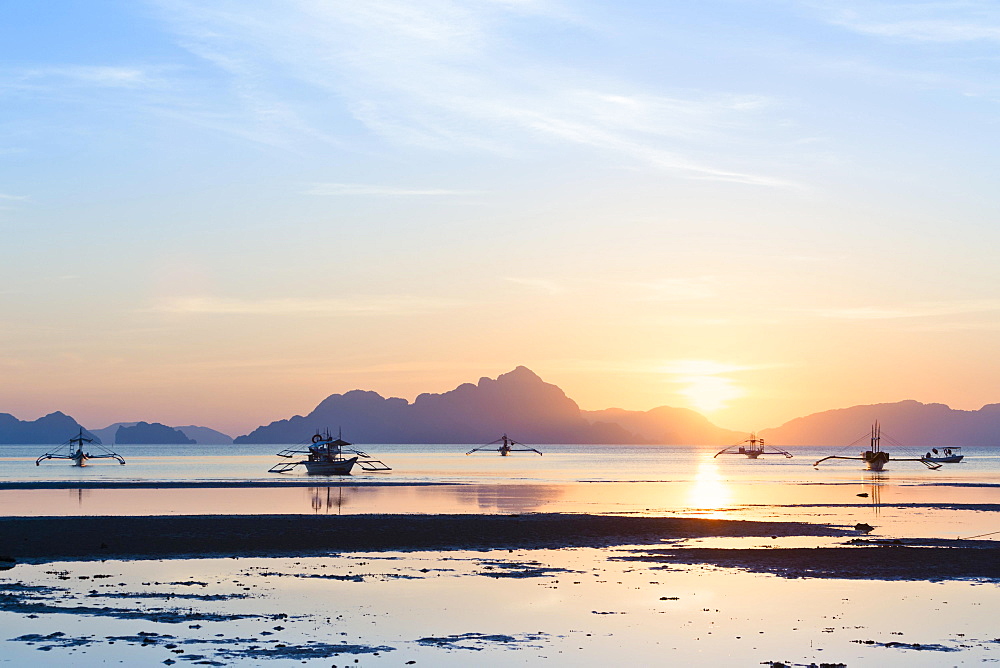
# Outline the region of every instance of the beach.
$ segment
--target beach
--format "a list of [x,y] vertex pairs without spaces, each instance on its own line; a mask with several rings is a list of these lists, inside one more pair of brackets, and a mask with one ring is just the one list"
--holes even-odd
[[303,476],[250,480],[238,470],[220,480],[186,473],[192,465],[155,462],[145,477],[123,467],[68,472],[86,480],[66,480],[64,469],[49,469],[42,480],[17,457],[7,463],[14,472],[0,487],[0,617],[5,627],[0,664],[88,665],[122,661],[137,664],[376,666],[419,665],[614,665],[618,664],[928,666],[1000,660],[1000,642],[989,621],[999,613],[1000,543],[993,539],[998,507],[991,463],[949,471],[945,477],[908,469],[873,475],[839,467],[823,478],[803,465],[711,461],[700,451],[641,451],[669,460],[659,468],[600,475],[571,450],[540,469],[537,461],[451,460],[446,453],[386,458],[416,462],[407,473],[327,479]]

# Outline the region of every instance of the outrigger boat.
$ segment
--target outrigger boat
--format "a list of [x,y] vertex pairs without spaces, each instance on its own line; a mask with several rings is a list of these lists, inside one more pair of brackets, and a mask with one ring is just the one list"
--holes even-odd
[[311,439],[311,443],[306,450],[291,448],[283,450],[276,455],[285,458],[294,458],[301,455],[306,455],[305,459],[292,462],[280,462],[271,467],[267,472],[278,473],[287,473],[299,466],[304,466],[308,475],[349,475],[355,465],[366,471],[391,471],[391,468],[362,451],[345,447],[353,445],[340,437],[340,433],[335,440],[328,430],[325,434],[317,432]]
[[[881,450],[880,445],[881,436],[879,423],[877,422],[872,426],[870,440],[870,448],[857,457],[834,455],[825,457],[815,462],[813,466],[817,466],[822,462],[831,459],[840,459],[859,460],[865,462],[867,470],[876,471],[882,471],[886,463],[891,459],[888,452]],[[935,470],[941,467],[941,464],[923,457],[917,458],[891,458],[895,461],[919,461],[930,469]]]
[[533,452],[542,456],[543,452],[509,438],[505,432],[502,437],[484,445],[473,449],[464,454],[468,455],[482,451],[492,451],[499,452],[501,456],[508,456],[512,452]]
[[[36,461],[36,467],[43,461],[51,459],[67,459],[72,461],[72,465],[82,467],[89,461],[93,459],[114,459],[124,466],[125,461],[121,456],[96,443],[94,439],[83,436],[82,426],[77,436],[60,445],[54,452],[42,454]],[[84,443],[100,448],[103,452],[93,453],[84,451]]]
[[964,456],[961,452],[961,447],[947,447],[939,451],[936,447],[925,454],[924,459],[928,461],[939,463],[958,463],[962,461]]
[[765,446],[764,439],[757,437],[755,433],[751,433],[750,438],[728,447],[715,454],[713,458],[723,454],[729,454],[744,455],[750,459],[756,459],[762,455],[782,455],[787,458],[792,458],[792,454],[780,448],[773,446]]

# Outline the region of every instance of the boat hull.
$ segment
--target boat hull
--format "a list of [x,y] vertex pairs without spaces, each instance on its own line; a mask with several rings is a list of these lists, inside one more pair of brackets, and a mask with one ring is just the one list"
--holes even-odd
[[867,451],[862,454],[862,459],[866,464],[866,469],[873,471],[882,471],[889,458],[888,453],[881,451]]
[[358,457],[347,458],[348,459],[320,461],[305,461],[303,463],[309,475],[349,475],[354,466],[357,463]]
[[937,463],[958,463],[962,461],[964,455],[953,455],[951,456],[943,457],[939,457],[923,458],[927,461]]

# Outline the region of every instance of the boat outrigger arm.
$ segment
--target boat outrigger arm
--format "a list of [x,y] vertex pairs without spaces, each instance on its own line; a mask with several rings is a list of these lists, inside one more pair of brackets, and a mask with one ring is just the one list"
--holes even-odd
[[[930,461],[924,458],[903,458],[889,457],[887,453],[884,461],[914,461],[922,463],[929,469],[934,470],[941,468],[942,464]],[[867,458],[863,455],[859,457],[831,455],[823,458],[815,462],[812,466],[817,466],[822,462],[831,459],[843,459],[857,461],[867,461],[871,458]]]
[[[41,455],[36,461],[36,467],[43,461],[51,459],[63,459],[72,460],[76,466],[83,466],[85,462],[94,459],[114,459],[122,465],[126,463],[122,457],[98,444],[94,444],[94,439],[83,436],[82,426],[77,436],[60,445],[55,451]],[[94,445],[104,451],[98,453],[84,452],[83,447],[85,443]]]
[[477,447],[465,453],[467,455],[477,452],[484,451],[491,451],[498,452],[503,456],[507,456],[512,452],[533,452],[540,455],[544,455],[541,451],[509,438],[505,432],[501,438],[495,440],[482,446]]
[[931,470],[941,469],[942,464],[929,460],[925,457],[913,458],[891,458],[888,452],[881,450],[880,445],[881,436],[880,429],[880,424],[876,421],[871,430],[870,443],[870,449],[857,456],[831,455],[814,462],[814,467],[825,461],[832,459],[844,459],[864,462],[869,470],[876,471],[882,471],[885,464],[889,461],[916,461],[921,463]]
[[762,455],[782,455],[787,458],[791,458],[794,456],[787,451],[772,445],[765,446],[764,439],[757,437],[755,433],[751,433],[750,438],[723,449],[716,453],[713,458],[723,454],[731,454],[744,455],[751,459],[756,459]]

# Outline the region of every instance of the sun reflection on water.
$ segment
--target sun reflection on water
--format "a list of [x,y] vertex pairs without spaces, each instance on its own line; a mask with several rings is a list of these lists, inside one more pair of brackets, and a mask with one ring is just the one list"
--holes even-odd
[[717,464],[711,461],[705,461],[699,465],[687,498],[687,504],[691,510],[726,510],[731,503],[733,494],[731,489]]

